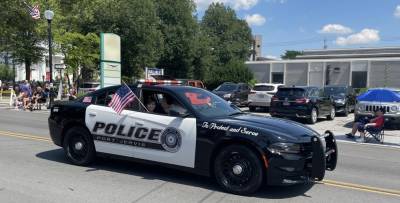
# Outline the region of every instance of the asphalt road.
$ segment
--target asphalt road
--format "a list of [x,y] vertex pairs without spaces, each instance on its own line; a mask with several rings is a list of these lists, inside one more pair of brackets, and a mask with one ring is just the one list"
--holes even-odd
[[47,124],[48,113],[38,112],[24,112],[0,109],[0,202],[166,202],[310,202],[400,202],[400,149],[385,147],[344,143],[339,143],[339,161],[337,170],[328,172],[324,181],[318,183],[285,187],[265,187],[255,195],[250,197],[231,195],[220,191],[216,183],[211,179],[156,166],[116,160],[100,159],[90,167],[80,167],[69,164],[64,157],[63,150],[50,142]]

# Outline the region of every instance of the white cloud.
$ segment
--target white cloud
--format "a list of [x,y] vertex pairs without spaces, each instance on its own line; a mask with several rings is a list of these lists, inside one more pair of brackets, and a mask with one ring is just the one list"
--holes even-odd
[[323,27],[323,28],[317,32],[324,34],[348,34],[353,32],[351,28],[338,24],[328,24],[324,26]]
[[247,10],[253,7],[257,4],[259,0],[194,0],[195,4],[197,5],[197,9],[199,10],[203,10],[207,9],[210,4],[213,3],[223,3],[226,5],[231,7],[236,10]]
[[256,26],[260,26],[262,25],[266,22],[266,18],[259,14],[255,14],[251,15],[246,15],[245,18],[246,21],[251,27],[252,25]]
[[400,18],[400,5],[397,5],[396,10],[395,8],[394,15],[395,17]]
[[367,44],[376,42],[380,41],[379,31],[374,29],[370,29],[366,28],[367,29],[363,29],[361,32],[350,35],[346,37],[338,37],[336,40],[336,44],[340,45],[341,46],[351,45],[358,44]]

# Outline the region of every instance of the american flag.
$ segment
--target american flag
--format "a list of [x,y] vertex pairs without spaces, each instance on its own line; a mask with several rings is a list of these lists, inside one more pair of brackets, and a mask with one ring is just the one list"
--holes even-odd
[[110,107],[119,114],[121,114],[121,113],[125,107],[127,105],[131,102],[136,98],[136,96],[126,84],[125,84],[121,86],[113,96],[113,97],[111,101],[108,106]]
[[36,5],[32,7],[28,6],[29,13],[33,19],[37,20],[40,19],[40,12],[39,7],[40,6]]

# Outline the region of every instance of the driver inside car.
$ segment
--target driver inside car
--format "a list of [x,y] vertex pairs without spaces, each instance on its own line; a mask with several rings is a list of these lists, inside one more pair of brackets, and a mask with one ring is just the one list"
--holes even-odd
[[170,96],[168,95],[163,95],[162,102],[161,100],[161,105],[163,108],[165,112],[167,112],[168,115],[171,115],[171,112],[176,112],[180,114],[178,115],[182,115],[187,113],[187,110],[184,108]]

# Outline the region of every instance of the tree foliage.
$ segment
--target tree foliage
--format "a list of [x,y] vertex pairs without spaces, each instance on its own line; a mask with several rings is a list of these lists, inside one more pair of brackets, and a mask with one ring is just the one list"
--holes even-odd
[[286,50],[285,54],[280,57],[283,59],[294,59],[297,57],[295,56],[301,55],[304,53],[300,51],[290,50]]
[[52,22],[55,52],[63,54],[65,63],[69,72],[76,74],[79,68],[85,72],[97,71],[99,66],[99,33],[114,33],[121,36],[121,46],[122,74],[124,78],[141,77],[145,67],[155,67],[164,68],[166,73],[176,78],[191,78],[204,80],[211,87],[225,81],[242,82],[248,82],[253,77],[244,64],[249,56],[252,38],[250,28],[244,20],[238,18],[234,10],[220,3],[212,4],[205,12],[203,18],[199,21],[195,13],[196,8],[193,0],[48,0],[27,0],[27,4],[34,5],[39,4],[42,16],[40,20],[33,20],[29,15],[25,6],[18,0],[1,0],[0,5],[3,10],[0,14],[0,52],[10,53],[14,57],[28,66],[43,58],[43,54],[47,49],[47,23],[43,16],[44,10],[48,7],[56,13]]
[[209,88],[226,81],[237,82],[249,82],[253,77],[251,73],[244,64],[244,63],[248,58],[250,54],[250,49],[252,41],[251,31],[247,23],[243,20],[238,18],[234,10],[219,3],[212,3],[206,11],[201,23],[202,29],[209,38],[211,46],[210,50],[215,57],[214,65],[208,73],[210,73],[206,77],[206,82]]

